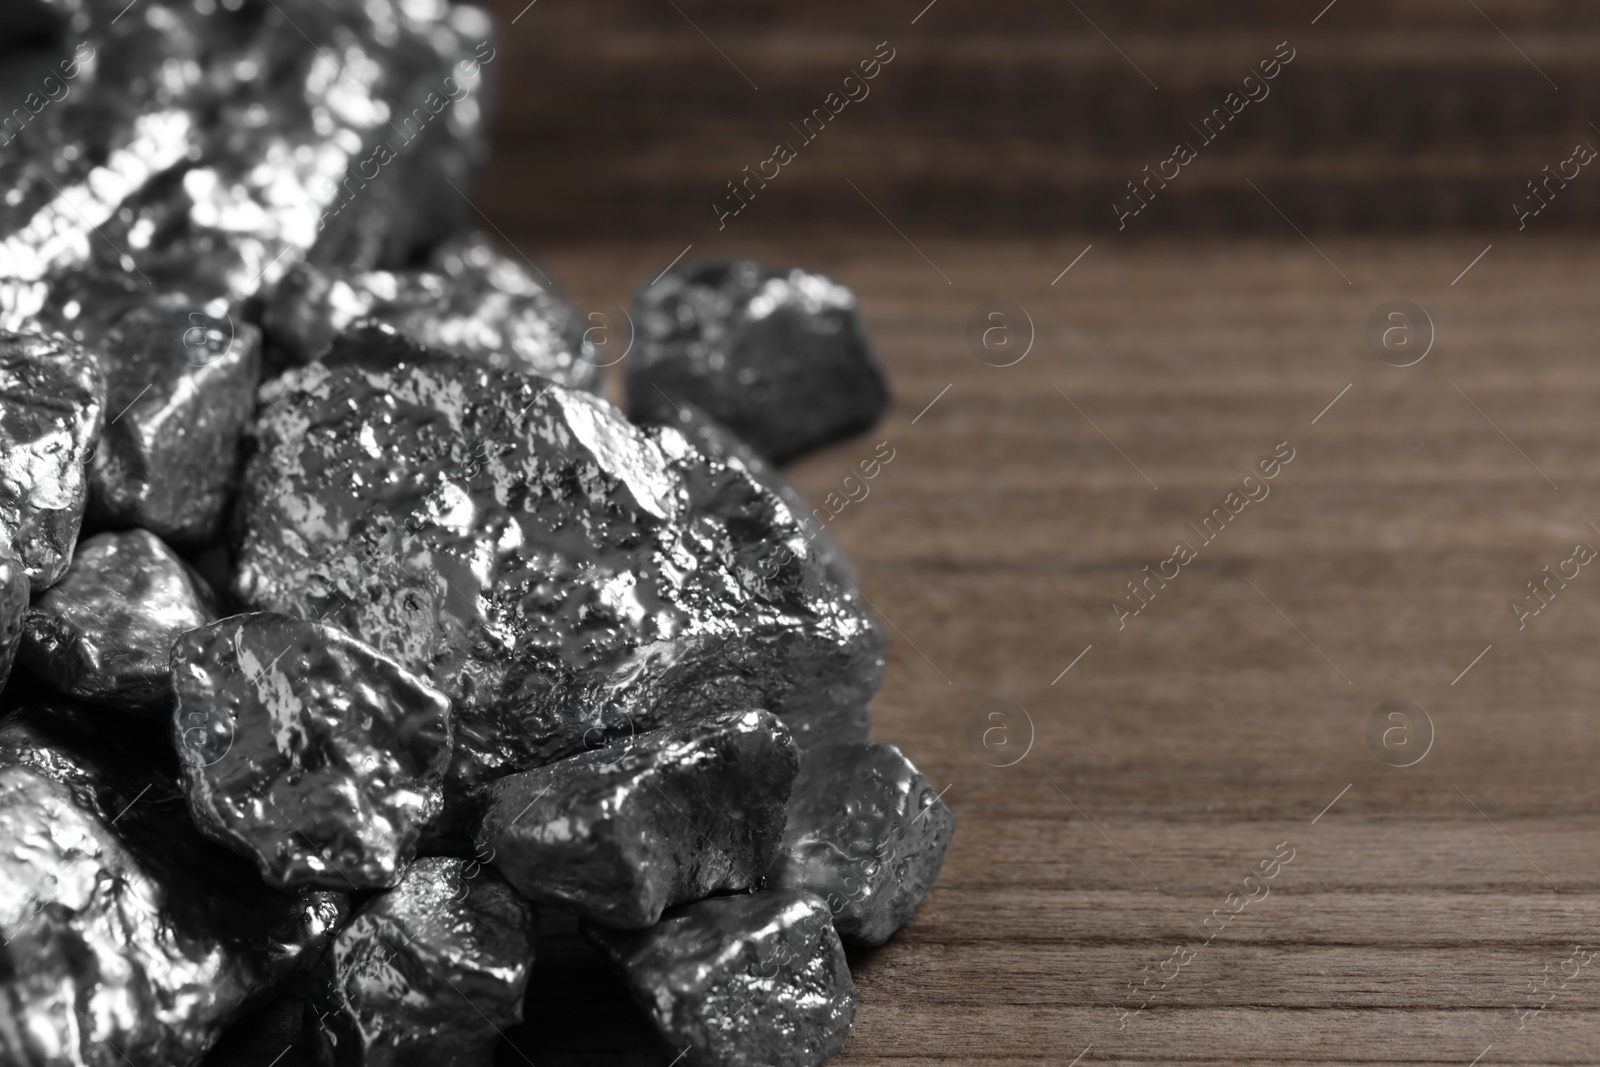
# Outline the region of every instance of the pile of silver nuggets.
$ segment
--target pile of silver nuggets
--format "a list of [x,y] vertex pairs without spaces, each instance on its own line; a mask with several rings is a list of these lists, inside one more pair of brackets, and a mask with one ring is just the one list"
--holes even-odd
[[727,256],[675,264],[636,293],[624,413],[601,397],[605,358],[569,305],[533,263],[467,227],[497,76],[507,74],[483,10],[434,0],[20,0],[0,6],[0,671],[0,1063],[26,1065],[194,1065],[243,1014],[288,996],[304,1004],[304,1054],[333,1064],[487,1064],[523,1014],[541,914],[575,922],[633,995],[667,1056],[687,1065],[815,1065],[841,1050],[857,1006],[843,945],[881,945],[906,922],[937,875],[954,828],[951,812],[897,747],[868,741],[868,704],[884,669],[884,639],[847,561],[777,465],[875,425],[890,398],[849,289],[819,273]]

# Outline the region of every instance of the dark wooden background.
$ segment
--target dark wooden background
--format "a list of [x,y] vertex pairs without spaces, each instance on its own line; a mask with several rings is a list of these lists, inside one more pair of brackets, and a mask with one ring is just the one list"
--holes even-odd
[[[1109,204],[1147,164],[1153,166],[1284,40],[1297,52],[1262,102],[1248,106],[1136,223],[1139,232],[1280,233],[1287,227],[1248,183],[1252,182],[1305,230],[1516,227],[1512,203],[1544,166],[1567,158],[1576,139],[1600,140],[1600,6],[1569,0],[1338,0],[1312,25],[1328,0],[991,1],[909,0],[540,0],[499,2],[505,61],[495,163],[481,194],[501,224],[549,241],[709,235],[717,227],[711,205],[747,164],[754,168],[882,40],[896,51],[864,101],[849,104],[730,228],[771,233],[882,225],[850,181],[909,234],[1020,235],[1117,226]],[[1537,223],[1593,225],[1600,216],[1600,182],[1574,181]]]
[[[1527,182],[1596,133],[1600,7],[1567,2],[1347,0],[1287,3],[979,3],[915,0],[765,4],[687,0],[501,3],[502,95],[494,161],[473,200],[484,217],[587,304],[618,304],[675,257],[728,249],[827,269],[854,287],[897,394],[882,428],[795,464],[794,481],[816,500],[881,439],[897,456],[833,525],[889,630],[889,672],[873,707],[876,737],[902,745],[944,793],[960,822],[943,878],[901,936],[853,959],[862,1004],[841,1064],[1590,1063],[1600,1056],[1600,964],[1562,963],[1600,942],[1598,570],[1587,566],[1521,629],[1510,604],[1582,542],[1600,548],[1600,391],[1591,238],[1600,179],[1585,171],[1522,233],[1510,207]],[[543,944],[525,1024],[499,1063],[666,1064],[598,960],[558,925]],[[1153,207],[1118,235],[1108,201],[1283,39],[1297,59]],[[886,38],[897,58],[751,207],[719,233],[709,206],[722,188]],[[1124,631],[1108,607],[1282,441],[1295,459]],[[1402,297],[1425,308],[1435,335],[1426,359],[1406,369],[1380,363],[1365,336],[1375,310]],[[989,366],[968,346],[966,325],[980,303],[999,298],[1025,309],[1034,345],[1014,367]],[[1373,714],[1396,698],[1424,707],[1432,724],[1407,736],[1421,762],[1391,767],[1367,739]],[[1261,899],[1203,948],[1196,930],[1283,841],[1296,852]],[[245,1026],[213,1060],[263,1067],[285,1049],[283,1017]],[[974,715],[989,700],[1013,702],[1013,766],[970,739]],[[1187,945],[1195,957],[1136,1017],[1135,985]]]

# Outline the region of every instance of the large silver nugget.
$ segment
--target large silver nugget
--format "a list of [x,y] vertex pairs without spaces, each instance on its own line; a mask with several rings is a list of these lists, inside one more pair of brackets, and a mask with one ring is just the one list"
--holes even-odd
[[[729,709],[764,707],[782,716],[845,703],[864,704],[881,677],[883,638],[872,619],[828,577],[786,504],[737,467],[705,461],[674,429],[638,430],[609,404],[589,394],[416,346],[387,328],[369,327],[345,335],[322,362],[290,372],[268,386],[237,512],[242,534],[234,587],[245,604],[331,621],[435,680],[456,702],[455,788],[465,790],[619,737]],[[777,542],[789,546],[791,559],[770,575],[760,565]]]
[[103,419],[105,385],[97,359],[84,348],[64,338],[0,331],[0,522],[24,568],[35,593],[53,584],[67,568],[84,514],[87,492],[86,461],[99,435]]
[[230,617],[186,633],[172,648],[171,665],[177,700],[172,736],[183,762],[184,785],[191,813],[203,832],[254,859],[269,885],[359,889],[393,886],[411,859],[424,825],[438,814],[451,744],[449,700],[392,661],[333,627],[267,612]]
[[177,545],[202,545],[214,540],[240,471],[239,442],[255,408],[256,386],[261,374],[260,331],[223,305],[203,306],[178,297],[139,307],[117,321],[100,348],[106,373],[108,421],[95,454],[88,514],[93,521],[114,527],[140,526]]
[[60,581],[42,594],[26,615],[20,656],[24,664],[60,692],[98,704],[152,714],[170,713],[174,695],[168,655],[177,636],[216,619],[215,600],[205,581],[153,534],[140,529],[121,533],[101,533],[79,542],[71,565]]
[[335,938],[316,973],[306,1027],[319,1038],[323,1060],[344,1067],[489,1067],[502,1031],[521,1021],[524,995],[534,960],[536,933],[535,912],[492,870],[456,858],[430,857],[412,863],[397,886],[367,903]]
[[639,933],[614,931],[586,924],[583,931],[611,960],[656,1028],[666,1057],[689,1067],[815,1067],[842,1049],[854,1018],[858,996],[826,904],[812,893],[793,890],[709,899],[671,911],[656,925]]
[[489,855],[518,891],[539,903],[553,904],[610,927],[635,928],[654,924],[666,907],[703,898],[715,891],[753,888],[770,865],[783,832],[785,803],[798,765],[795,746],[781,720],[762,710],[731,712],[649,732],[617,746],[564,759],[535,770],[506,777],[489,787],[477,854]]
[[63,704],[23,709],[0,724],[0,1062],[7,1064],[181,1067],[196,1063],[230,1021],[280,987],[295,969],[319,954],[345,912],[344,896],[323,891],[284,895],[264,887],[246,862],[194,832],[173,779],[148,770],[152,754],[106,744],[104,722]]
[[810,890],[823,898],[832,909],[834,925],[845,941],[869,945],[881,944],[905,924],[936,879],[954,831],[954,817],[933,787],[896,746],[882,743],[825,746],[805,753],[789,804],[782,851],[768,878],[773,886]]
[[743,257],[717,256],[680,264],[637,290],[632,304],[638,343],[627,373],[629,411],[637,418],[665,419],[677,402],[690,401],[727,426],[768,459],[778,463],[867,429],[879,420],[890,402],[886,377],[869,345],[852,290],[826,275],[796,267],[768,267]]
[[263,316],[271,338],[293,363],[307,363],[325,353],[338,333],[362,320],[387,323],[418,343],[482,360],[492,366],[540,375],[567,386],[601,393],[604,377],[600,360],[571,307],[533,267],[498,251],[484,235],[474,234],[447,242],[434,251],[428,270],[364,272],[302,264],[284,278]]

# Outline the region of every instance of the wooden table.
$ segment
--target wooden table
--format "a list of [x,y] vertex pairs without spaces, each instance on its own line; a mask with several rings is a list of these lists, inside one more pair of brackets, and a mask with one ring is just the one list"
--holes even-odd
[[[855,958],[862,1007],[841,1063],[1245,1062],[1592,1063],[1600,1052],[1600,963],[1571,962],[1574,944],[1600,946],[1595,634],[1600,630],[1600,568],[1567,562],[1579,543],[1600,547],[1592,246],[1504,234],[1460,279],[1491,238],[1134,244],[1104,237],[1054,283],[1087,243],[917,243],[927,259],[886,228],[838,242],[747,247],[757,255],[830,269],[856,288],[897,397],[879,430],[796,464],[793,479],[815,501],[880,440],[896,450],[869,493],[832,522],[889,634],[888,673],[873,706],[876,738],[897,742],[944,792],[959,824],[942,878],[909,926],[887,947]],[[580,298],[621,300],[681,249],[663,244],[545,249],[541,261]],[[976,304],[1005,298],[1027,309],[1038,336],[1022,362],[1001,369],[976,359],[963,334]],[[1373,310],[1401,297],[1422,305],[1436,328],[1432,351],[1408,369],[1380,363],[1364,337]],[[1283,441],[1295,455],[1209,545],[1191,530]],[[1110,605],[1185,540],[1197,554],[1122,630]],[[968,740],[975,709],[994,699],[1025,708],[1032,746],[1009,767],[1028,731],[1015,719],[1011,750]],[[551,1008],[536,1034],[575,1011],[612,1018],[598,971],[587,985],[544,978]],[[1414,701],[1432,722],[1431,748],[1420,722],[1369,745],[1369,719],[1388,700]],[[1535,617],[1511,610],[1544,566],[1577,573]],[[1243,881],[1284,841],[1294,856],[1269,883]],[[535,1063],[599,1062],[564,1044],[529,1047]],[[1243,909],[1207,943],[1208,916]],[[1149,977],[1148,1007],[1129,988]]]
[[[1201,155],[1176,178],[1142,188],[1155,202],[1130,225],[1144,235],[1286,233],[1278,209],[1309,233],[1489,226],[1516,229],[1518,213],[1536,207],[1526,183],[1557,171],[1579,141],[1600,147],[1600,6],[1581,0],[1211,0],[985,0],[809,0],[805,4],[690,0],[584,0],[578,3],[490,0],[500,27],[493,73],[501,80],[493,160],[478,188],[487,211],[508,231],[574,240],[662,238],[717,228],[714,206],[761,164],[783,140],[801,153],[769,186],[752,185],[753,202],[729,227],[804,237],[821,219],[863,229],[882,224],[864,195],[911,235],[937,232],[981,238],[1118,229],[1116,203],[1136,205],[1127,185],[1166,172],[1176,141],[1191,142]],[[1530,225],[1544,231],[1600,225],[1600,183],[1583,177],[1564,184]],[[856,94],[824,131],[804,141],[799,127],[835,88]],[[1201,123],[1239,89],[1257,96],[1222,133]],[[842,81],[881,46],[894,57],[867,86]],[[1268,85],[1242,81],[1275,54],[1295,56]]]

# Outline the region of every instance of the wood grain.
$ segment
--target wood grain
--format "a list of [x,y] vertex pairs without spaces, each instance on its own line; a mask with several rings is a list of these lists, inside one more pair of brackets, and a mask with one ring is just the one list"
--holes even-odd
[[[496,163],[477,194],[487,213],[507,228],[548,239],[703,239],[719,230],[714,205],[786,141],[799,153],[729,226],[744,234],[876,227],[882,221],[851,183],[908,233],[988,237],[1119,228],[1113,204],[1186,139],[1201,152],[1131,226],[1140,233],[1290,233],[1274,205],[1305,231],[1428,230],[1465,226],[1516,229],[1528,182],[1568,157],[1577,140],[1600,141],[1590,124],[1600,113],[1600,11],[1581,0],[1336,0],[1150,3],[926,0],[816,0],[806,3],[657,0],[497,0],[502,100],[496,124]],[[881,41],[894,50],[894,60],[808,144],[794,130]],[[1208,145],[1193,131],[1283,41],[1294,61]],[[1600,182],[1585,174],[1569,183],[1532,224],[1543,230],[1600,221]]]

